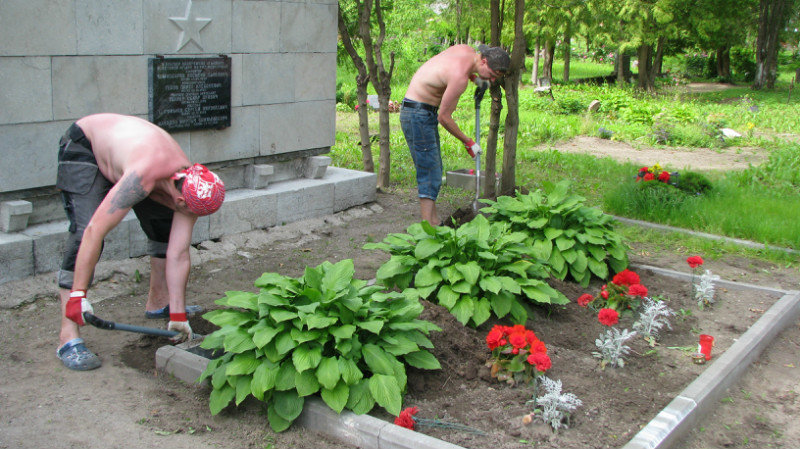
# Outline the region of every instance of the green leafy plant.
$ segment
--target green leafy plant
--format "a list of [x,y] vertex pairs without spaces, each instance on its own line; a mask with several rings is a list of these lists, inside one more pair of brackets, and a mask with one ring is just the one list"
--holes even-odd
[[627,251],[621,236],[612,229],[612,218],[598,209],[585,206],[583,197],[568,194],[569,182],[563,181],[554,186],[547,184],[551,191],[546,194],[541,190],[525,194],[518,193],[516,197],[502,196],[495,201],[484,200],[489,206],[481,211],[490,214],[490,221],[508,223],[513,231],[522,232],[526,235],[526,244],[530,247],[533,258],[546,264],[551,275],[563,281],[568,275],[585,287],[593,275],[605,280],[609,275],[609,268],[615,272],[623,271],[628,265]]
[[315,268],[307,267],[303,277],[293,278],[266,272],[254,282],[259,292],[230,291],[215,303],[228,307],[206,313],[203,318],[221,327],[203,340],[202,348],[225,351],[221,357],[211,360],[199,380],[211,378],[210,410],[214,415],[234,401],[237,406],[250,395],[268,404],[267,415],[272,430],[284,431],[302,412],[305,397],[319,392],[325,403],[338,413],[347,408],[359,414],[368,413],[376,403],[394,415],[400,414],[406,383],[406,365],[424,369],[440,369],[440,364],[429,351],[433,346],[427,335],[433,330],[440,331],[437,325],[418,319],[423,307],[415,296],[394,292],[384,293],[385,287],[378,285],[368,286],[366,281],[353,279],[354,267],[352,259],[333,264],[327,261]]
[[414,224],[407,229],[407,234],[390,234],[382,242],[366,244],[363,248],[384,250],[391,254],[390,259],[379,268],[376,274],[378,280],[388,286],[401,288],[407,294],[430,300],[444,306],[464,325],[479,326],[493,314],[500,318],[510,314],[515,323],[524,323],[528,316],[527,304],[520,301],[521,296],[536,304],[566,304],[569,299],[543,281],[548,272],[541,264],[526,257],[530,250],[524,243],[526,234],[510,231],[507,223],[491,223],[481,214],[474,219],[456,229],[442,226],[434,227],[425,222]]

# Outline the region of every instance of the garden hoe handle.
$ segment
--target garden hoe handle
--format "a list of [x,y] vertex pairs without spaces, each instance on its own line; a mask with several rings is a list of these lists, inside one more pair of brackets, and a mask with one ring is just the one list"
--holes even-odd
[[[112,322],[104,320],[88,312],[84,312],[83,315],[86,322],[98,328],[108,330],[118,330],[144,334],[150,335],[161,336],[171,338],[181,334],[179,332],[161,329]],[[192,335],[192,339],[199,337],[198,333]]]
[[[480,104],[487,88],[476,87],[474,95],[475,107],[475,141],[480,146]],[[474,211],[477,212],[478,205],[478,201],[480,197],[480,151],[475,155],[476,167],[475,171],[476,179],[476,195],[472,205]]]

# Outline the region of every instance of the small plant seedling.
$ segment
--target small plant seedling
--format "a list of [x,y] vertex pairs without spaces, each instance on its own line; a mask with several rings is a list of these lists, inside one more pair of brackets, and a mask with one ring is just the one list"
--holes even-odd
[[691,309],[687,309],[681,308],[677,313],[680,317],[685,318],[693,315]]
[[746,399],[750,399],[752,393],[747,391],[743,389],[741,391],[743,394],[743,398]]
[[136,269],[134,273],[134,282],[136,283],[140,283],[142,279],[141,273],[140,273],[138,269]]
[[723,403],[734,403],[734,399],[733,398],[729,396],[729,397],[722,398],[721,401]]

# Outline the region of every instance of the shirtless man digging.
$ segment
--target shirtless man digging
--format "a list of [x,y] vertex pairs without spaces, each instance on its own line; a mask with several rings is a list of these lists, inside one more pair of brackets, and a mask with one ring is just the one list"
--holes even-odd
[[68,369],[88,370],[100,367],[100,359],[86,347],[79,333],[79,326],[84,325],[83,312],[93,312],[86,293],[102,250],[104,237],[133,209],[148,240],[151,268],[150,286],[145,315],[150,318],[169,318],[168,329],[179,332],[178,340],[189,338],[191,331],[186,314],[203,310],[198,306],[185,306],[185,294],[190,268],[189,249],[193,227],[198,217],[217,211],[224,200],[225,188],[218,176],[200,164],[192,165],[180,146],[166,131],[151,123],[136,117],[105,113],[87,116],[74,123],[60,140],[56,188],[61,190],[65,210],[70,223],[64,258],[58,276],[62,314],[58,357]]
[[435,204],[440,188],[443,173],[438,128],[438,124],[462,142],[471,157],[480,156],[480,145],[463,133],[452,117],[460,96],[466,89],[470,80],[483,89],[488,83],[504,75],[510,64],[510,57],[503,48],[481,45],[477,51],[464,44],[451,47],[435,56],[423,64],[412,78],[403,101],[400,118],[401,126],[415,164],[422,219],[433,225],[441,225]]

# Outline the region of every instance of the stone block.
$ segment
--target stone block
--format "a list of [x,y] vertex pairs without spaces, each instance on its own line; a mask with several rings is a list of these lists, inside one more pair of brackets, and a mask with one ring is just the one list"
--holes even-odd
[[377,199],[377,175],[374,173],[363,172],[335,167],[329,167],[324,179],[334,184],[334,211],[336,212],[344,210],[354,206],[376,201]]
[[335,100],[336,86],[336,79],[332,74],[336,73],[336,53],[303,53],[294,55],[294,88],[294,101]]
[[233,0],[233,16],[237,21],[237,25],[232,30],[232,52],[237,53],[264,53],[275,52],[279,51],[280,34],[281,2],[269,2],[265,1],[255,2],[251,1]]
[[262,189],[267,187],[271,178],[274,173],[274,166],[267,164],[253,164],[247,166],[245,170],[245,177],[247,184],[250,189]]
[[130,227],[126,225],[126,220],[131,216],[136,220],[132,210],[119,225],[114,228],[105,236],[102,256],[102,260],[120,260],[129,258],[130,246]]
[[0,59],[0,83],[3,87],[3,94],[0,98],[0,124],[8,124],[52,120],[52,95],[50,59],[45,57],[7,57]]
[[381,430],[379,438],[379,449],[463,449],[462,447],[438,439],[391,423],[386,423],[387,425]]
[[200,386],[209,384],[207,381],[202,384],[198,384],[197,380],[211,360],[186,350],[185,344],[181,344],[182,348],[174,346],[163,346],[157,349],[155,356],[155,363],[158,370],[172,375],[187,384]]
[[77,27],[77,53],[83,55],[110,55],[143,54],[143,28],[142,5],[141,0],[116,0],[112,3],[105,0],[77,0],[80,13],[75,15]]
[[100,111],[105,111],[131,115],[147,113],[147,56],[89,56],[85,57],[53,57],[53,113],[57,120],[73,120]]
[[220,130],[213,130],[191,131],[190,136],[191,147],[189,152],[191,160],[206,163],[255,157],[259,155],[259,107],[238,107],[231,110],[231,127]]
[[51,185],[55,185],[57,163],[55,163],[58,149],[57,144],[60,137],[69,126],[69,122],[46,122],[38,123],[0,126],[0,135],[4,136],[1,148],[4,168],[0,177],[0,192],[6,192]]
[[335,100],[324,100],[289,104],[267,105],[262,107],[260,124],[261,138],[261,155],[272,155],[313,148],[331,147],[335,142]]
[[242,90],[242,74],[243,54],[230,54],[231,62],[231,103],[232,109],[243,105]]
[[593,100],[589,105],[587,109],[590,112],[594,112],[598,111],[602,103],[598,100]]
[[68,234],[69,222],[65,220],[35,225],[27,228],[22,234],[32,239],[33,241],[34,274],[39,274],[53,272],[59,270],[62,262],[65,244]]
[[[270,227],[277,224],[278,208],[278,194],[271,190],[261,190],[239,189],[228,194],[220,210],[210,216],[210,238],[217,238],[226,235]],[[293,209],[297,209],[297,205],[294,205]]]
[[0,268],[0,283],[2,283],[34,275],[33,241],[30,237],[17,233],[8,234],[4,233],[0,233]]
[[277,196],[277,224],[280,225],[318,216],[333,214],[334,184],[329,182],[322,182],[318,180],[313,180],[299,179],[301,180],[290,181],[273,184],[270,188],[270,192],[274,192]]
[[306,401],[302,412],[296,422],[301,426],[353,447],[368,449],[377,449],[381,447],[381,440],[380,436],[389,423],[368,415],[358,415],[346,410],[339,414],[330,409],[321,399],[308,397]]
[[33,211],[32,202],[21,200],[15,200],[13,201],[7,201],[0,203],[0,231],[5,232],[18,232],[24,230],[27,226],[29,217]]
[[337,33],[338,33],[337,4],[320,4],[284,2],[281,19],[281,51],[290,53],[305,52],[323,52],[336,53]]
[[214,214],[210,215],[204,216],[199,217],[195,223],[192,234],[192,244],[196,244],[210,239],[210,228],[211,218]]
[[[225,54],[231,53],[231,5],[230,1],[191,2],[180,0],[144,0],[143,5],[144,29],[144,53],[149,54],[195,54],[199,53],[216,54],[220,53]],[[201,28],[195,39],[188,40],[191,34],[184,34],[178,23],[187,24],[181,19],[192,20],[194,25]],[[207,19],[212,19],[204,25]]]
[[[0,6],[0,56],[8,56],[70,54],[76,54],[76,14],[74,1],[32,0],[2,0]],[[9,91],[4,84],[4,93]]]
[[282,103],[294,102],[295,80],[295,71],[294,67],[295,59],[293,55],[283,54],[250,54],[242,56],[242,105],[248,105],[281,104],[277,106],[286,106]]
[[131,220],[127,220],[119,225],[122,225],[128,226],[129,230],[129,238],[128,257],[138,257],[147,255],[148,251],[148,238],[142,229],[139,221],[135,217]]
[[331,162],[331,158],[326,156],[315,156],[311,157],[305,158],[304,165],[304,172],[303,174],[305,178],[314,179],[318,179],[322,178]]

